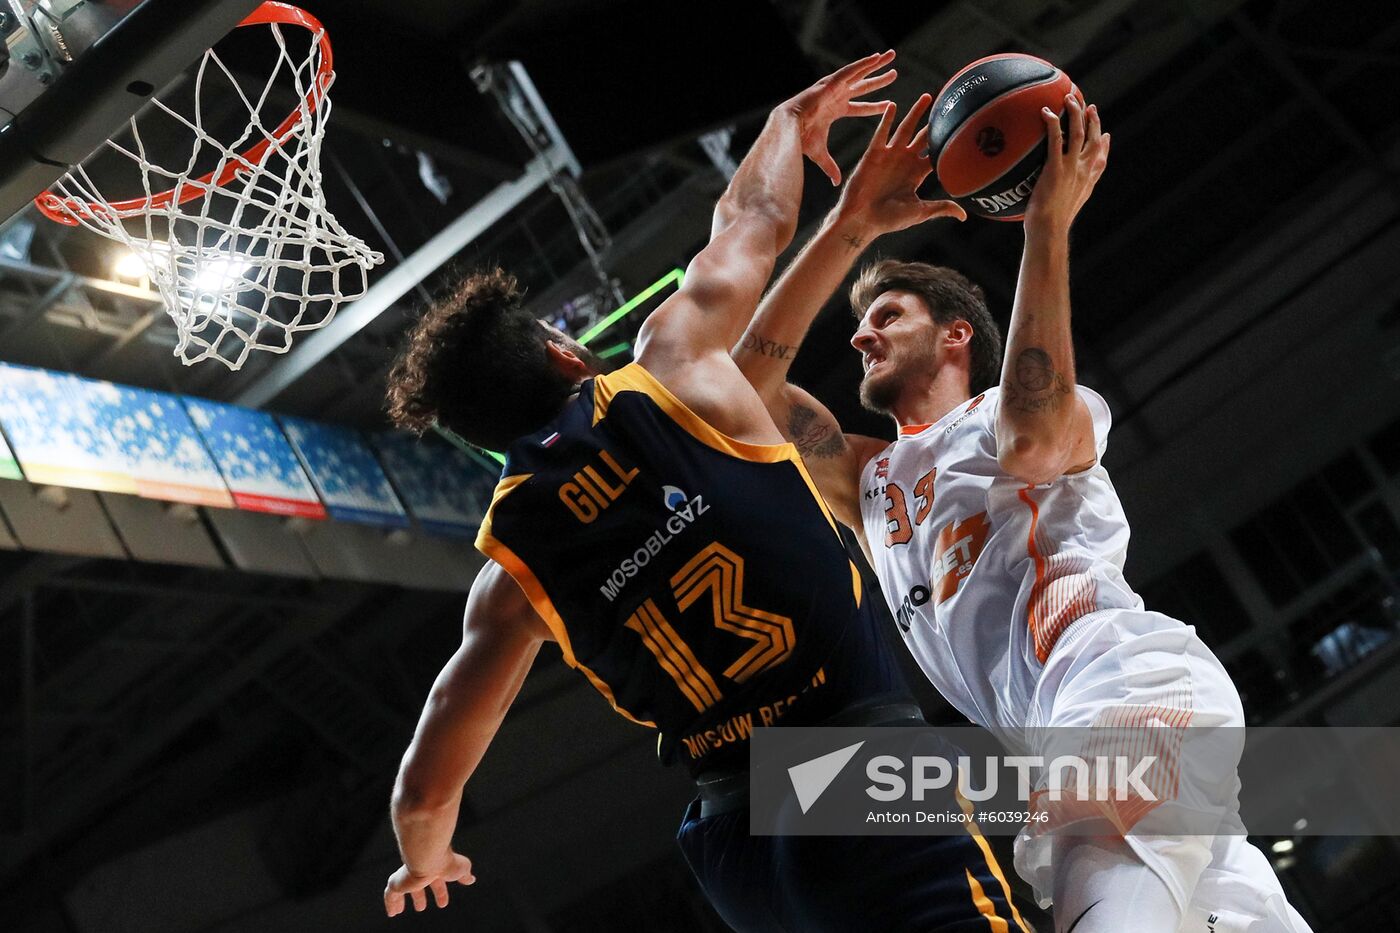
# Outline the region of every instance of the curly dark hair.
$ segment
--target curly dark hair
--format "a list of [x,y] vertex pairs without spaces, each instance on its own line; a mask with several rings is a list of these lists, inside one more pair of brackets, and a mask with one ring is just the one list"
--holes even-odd
[[887,259],[872,263],[864,268],[851,288],[850,301],[857,319],[863,318],[866,311],[880,294],[895,290],[908,291],[920,296],[928,307],[936,324],[945,325],[957,320],[966,320],[974,331],[970,346],[969,391],[976,393],[999,384],[1002,361],[1002,334],[987,307],[983,290],[956,270],[920,262],[903,262]]
[[434,303],[413,327],[387,378],[387,411],[393,424],[420,433],[438,424],[485,450],[504,451],[513,440],[540,429],[561,410],[575,384],[552,366],[545,348],[553,335],[524,308],[516,278],[499,268],[468,276],[447,299]]

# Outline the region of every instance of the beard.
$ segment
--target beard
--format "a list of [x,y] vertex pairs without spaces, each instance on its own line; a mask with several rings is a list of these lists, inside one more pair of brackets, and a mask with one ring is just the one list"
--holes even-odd
[[898,356],[887,357],[883,364],[883,371],[876,373],[873,369],[867,372],[861,381],[859,396],[863,407],[878,414],[893,415],[893,409],[909,383],[936,375],[939,367],[936,346],[931,338],[924,338],[902,348]]
[[889,371],[874,377],[867,373],[862,380],[859,387],[859,397],[862,407],[878,414],[889,415],[902,390],[902,385],[897,372]]

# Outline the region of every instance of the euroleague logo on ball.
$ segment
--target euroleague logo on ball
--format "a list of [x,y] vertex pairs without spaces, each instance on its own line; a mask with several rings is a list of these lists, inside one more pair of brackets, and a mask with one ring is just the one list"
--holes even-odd
[[998,221],[1022,220],[1035,175],[1044,163],[1046,128],[1043,108],[1064,110],[1067,95],[1083,100],[1071,77],[1052,63],[1024,53],[1006,52],[976,60],[955,73],[939,93],[929,114],[928,143],[936,178],[943,191],[971,214]]
[[981,129],[978,133],[975,140],[978,149],[984,156],[993,157],[999,155],[1005,148],[1005,139],[1001,130],[995,126],[989,125]]

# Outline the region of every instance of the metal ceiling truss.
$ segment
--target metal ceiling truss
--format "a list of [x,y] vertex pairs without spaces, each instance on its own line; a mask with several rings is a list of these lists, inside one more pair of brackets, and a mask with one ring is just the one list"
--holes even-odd
[[[108,280],[78,274],[70,270],[41,265],[28,261],[0,256],[0,277],[15,277],[27,284],[32,284],[42,288],[31,303],[0,331],[0,340],[13,340],[24,330],[44,317],[61,304],[65,296],[74,289],[89,290],[133,301],[138,304],[163,309],[164,305],[158,293],[139,287]],[[122,337],[127,331],[129,323],[119,321],[103,321],[90,317],[90,309],[85,307],[79,318],[90,329],[96,329],[115,337]]]
[[526,141],[533,156],[521,177],[500,183],[471,208],[386,273],[378,277],[364,296],[341,309],[329,325],[305,336],[284,357],[271,365],[235,397],[236,403],[256,408],[267,404],[415,288],[542,187],[548,186],[559,195],[580,233],[580,241],[603,277],[599,257],[608,244],[607,232],[573,181],[582,170],[522,67],[516,62],[500,66],[482,66],[472,72],[480,91],[491,94]]

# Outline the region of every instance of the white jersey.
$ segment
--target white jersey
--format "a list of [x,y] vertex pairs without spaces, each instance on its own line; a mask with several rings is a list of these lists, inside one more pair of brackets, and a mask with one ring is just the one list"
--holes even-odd
[[[969,719],[1002,735],[1019,733],[1030,722],[1036,686],[1047,658],[1071,623],[1094,611],[1143,606],[1122,575],[1130,527],[1103,465],[1032,487],[1005,473],[998,464],[995,428],[999,390],[993,389],[961,405],[932,425],[903,427],[897,440],[866,464],[861,475],[861,507],[865,535],[879,580],[905,641],[934,686]],[[1111,419],[1106,403],[1096,392],[1078,388],[1092,415],[1098,456],[1104,452]]]
[[[956,708],[1018,751],[1050,759],[1068,731],[1043,728],[1107,725],[1235,727],[1216,734],[1241,734],[1245,716],[1230,676],[1188,625],[1146,610],[1121,575],[1130,531],[1116,493],[1101,462],[1111,421],[1107,405],[1096,392],[1078,387],[1092,415],[1097,457],[1091,469],[1031,487],[1006,474],[998,465],[995,429],[999,392],[994,389],[958,406],[935,424],[910,427],[865,466],[860,477],[864,533],[885,595],[908,645],[929,679]],[[1289,904],[1265,856],[1239,835],[1237,754],[1185,755],[1159,811],[1131,814],[1132,822],[1179,812],[1220,814],[1222,831],[1218,836],[1143,832],[1123,836],[1138,863],[1164,883],[1174,907],[1157,911],[1152,922],[1140,916],[1144,886],[1131,871],[1115,874],[1108,908],[1132,919],[1132,928],[1229,933],[1310,933],[1307,925]],[[1056,841],[1066,838],[1028,823],[1016,841],[1015,866],[1046,907],[1057,884]],[[1099,902],[1100,888],[1067,891],[1070,910],[1091,895]]]

